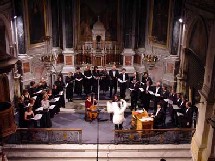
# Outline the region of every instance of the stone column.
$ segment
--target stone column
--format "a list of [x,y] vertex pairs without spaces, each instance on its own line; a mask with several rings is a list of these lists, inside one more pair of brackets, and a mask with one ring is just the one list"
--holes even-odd
[[25,89],[30,82],[31,81],[35,80],[35,78],[33,74],[32,67],[32,62],[33,64],[32,59],[33,57],[27,55],[27,54],[23,54],[18,56],[19,59],[22,63],[22,81],[23,89]]
[[198,105],[198,113],[199,115],[195,134],[192,140],[191,147],[192,155],[194,160],[197,161],[207,161],[211,154],[211,150],[214,145],[212,145],[214,130],[211,125],[207,122],[207,119],[212,117],[215,113],[215,57],[214,53],[215,43],[214,45],[215,37],[215,24],[214,22],[211,26],[211,30],[209,34],[210,35],[209,40],[207,54],[205,70],[204,81],[203,87],[201,91],[200,90],[201,98],[200,102]]
[[140,62],[140,64],[134,64],[136,70],[139,74],[139,75],[141,78],[144,71],[145,73],[145,64],[144,66],[142,59],[143,61],[143,55],[145,52],[145,43],[146,25],[147,19],[147,1],[138,0],[137,3],[136,14],[136,18],[135,37],[135,47],[138,48],[136,54],[137,54],[136,56],[141,59]]
[[[124,14],[123,17],[123,23],[124,33],[123,37],[124,41],[124,49],[122,53],[123,57],[123,67],[126,68],[126,72],[129,73],[133,73],[135,70],[133,65],[133,61],[135,53],[133,49],[134,49],[135,39],[135,29],[136,15],[135,11],[136,7],[136,1],[130,0],[123,0],[122,2],[123,8],[123,10],[122,8]],[[134,22],[131,22],[132,21]]]
[[73,40],[73,30],[74,10],[74,1],[66,0],[64,2],[63,8],[64,8],[63,22],[64,28],[63,26],[64,44],[64,48],[63,52],[64,58],[64,64],[62,72],[62,74],[67,75],[69,71],[70,72],[75,72],[75,54],[73,46],[74,45]]

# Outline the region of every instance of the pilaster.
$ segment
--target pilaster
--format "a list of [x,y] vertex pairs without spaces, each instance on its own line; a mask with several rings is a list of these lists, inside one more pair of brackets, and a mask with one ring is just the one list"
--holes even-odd
[[134,68],[134,57],[135,53],[133,49],[124,49],[122,53],[123,57],[123,66],[126,70],[126,73],[134,73],[135,69]]
[[171,55],[165,58],[164,59],[164,73],[163,77],[162,82],[167,85],[173,87],[176,85],[176,77],[175,77],[178,72],[179,64],[179,57],[176,55]]
[[23,86],[25,89],[28,84],[29,86],[30,81],[35,80],[35,78],[32,71],[32,58],[34,58],[26,54],[21,54],[23,55],[18,55],[18,59],[21,61],[22,65],[22,70],[23,72],[22,79]]
[[74,63],[75,59],[75,55],[76,55],[73,48],[66,48],[63,50],[64,60],[64,65],[62,70],[62,74],[66,75],[68,72],[75,72],[75,68],[74,64],[75,65]]

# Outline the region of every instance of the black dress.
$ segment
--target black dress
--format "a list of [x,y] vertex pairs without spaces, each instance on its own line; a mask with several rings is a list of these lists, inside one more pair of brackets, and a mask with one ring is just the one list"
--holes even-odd
[[86,70],[85,72],[84,70],[84,79],[83,83],[84,89],[84,93],[87,95],[91,93],[92,81],[92,74],[90,70]]
[[[66,86],[65,85],[63,81],[57,81],[59,80],[55,81],[55,85],[57,86],[57,91],[58,93],[62,91],[64,90],[62,89]],[[61,107],[65,107],[65,103],[64,94],[60,95],[58,96],[60,96],[60,100],[59,100]]]
[[78,94],[80,97],[82,93],[83,77],[83,74],[80,72],[77,73],[75,73],[74,76],[75,82],[75,86],[74,93]]
[[104,91],[104,92],[108,91],[109,87],[109,76],[106,70],[102,70],[100,73],[100,79],[101,77],[100,82],[100,90]]
[[93,76],[93,82],[92,83],[93,87],[92,88],[92,92],[97,93],[98,93],[98,79],[100,75],[98,70],[94,70],[92,74]]
[[69,100],[73,99],[73,88],[74,82],[73,84],[74,78],[73,76],[67,76],[65,80],[66,84],[67,82],[66,93],[66,98]]

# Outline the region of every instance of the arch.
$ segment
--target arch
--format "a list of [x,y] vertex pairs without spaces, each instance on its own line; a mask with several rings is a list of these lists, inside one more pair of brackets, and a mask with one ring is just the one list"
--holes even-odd
[[[0,20],[2,20],[5,26],[5,29],[6,35],[9,41],[9,45],[12,45],[12,40],[11,27],[10,22],[6,17],[4,14],[0,13]],[[10,52],[9,54],[11,54]]]
[[205,65],[206,60],[206,56],[208,45],[208,30],[205,22],[203,18],[204,17],[198,16],[194,18],[194,19],[191,23],[188,28],[187,35],[186,47],[198,56],[204,65]]

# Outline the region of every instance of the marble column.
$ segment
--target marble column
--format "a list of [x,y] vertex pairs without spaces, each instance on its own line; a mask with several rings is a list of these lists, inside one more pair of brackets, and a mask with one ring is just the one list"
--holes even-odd
[[75,72],[75,66],[74,61],[75,63],[75,54],[73,46],[73,30],[74,30],[73,26],[74,14],[74,1],[66,0],[64,2],[64,12],[63,21],[64,25],[63,30],[64,34],[64,48],[63,52],[64,58],[64,66],[62,72],[62,74],[67,75],[69,71],[70,72]]
[[126,70],[127,73],[132,73],[135,71],[133,63],[135,52],[134,53],[135,38],[135,34],[136,16],[136,12],[135,14],[136,8],[136,1],[130,0],[123,0],[122,2],[123,8],[122,6],[123,18],[123,29],[124,33],[123,37],[124,43],[124,49],[122,53],[123,57],[123,66]]
[[215,44],[214,45],[215,37],[215,22],[212,23],[209,35],[210,35],[209,40],[207,52],[206,63],[205,68],[204,81],[202,90],[200,90],[201,99],[199,104],[198,105],[198,115],[199,113],[196,129],[196,131],[193,137],[191,145],[191,149],[193,158],[196,161],[207,161],[211,154],[211,150],[213,149],[212,141],[213,141],[214,130],[212,126],[207,122],[207,119],[212,117],[215,113],[215,56],[214,52]]
[[[176,1],[174,1],[173,20],[172,40],[171,43],[171,51],[169,56],[164,60],[165,66],[164,73],[162,81],[165,84],[172,87],[172,88],[176,90],[176,86],[177,82],[176,75],[178,74],[179,70],[179,58],[180,54],[182,51],[182,29],[183,23],[179,22],[179,18],[183,17],[182,16],[182,1],[180,0]],[[182,92],[183,82],[180,82],[184,80],[184,78],[180,75],[178,75],[178,87],[177,92]]]
[[143,73],[143,72],[147,71],[146,70],[142,60],[143,60],[143,55],[145,52],[145,37],[146,31],[147,7],[147,1],[138,0],[137,3],[136,16],[136,20],[135,35],[135,48],[137,48],[136,54],[137,54],[136,56],[141,59],[140,62],[140,64],[134,64],[136,70],[139,74],[141,78]]

